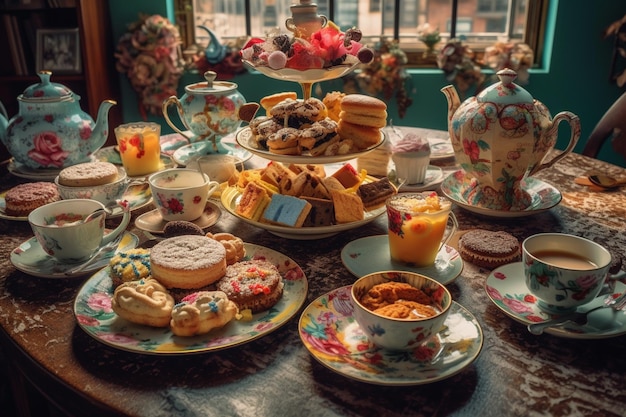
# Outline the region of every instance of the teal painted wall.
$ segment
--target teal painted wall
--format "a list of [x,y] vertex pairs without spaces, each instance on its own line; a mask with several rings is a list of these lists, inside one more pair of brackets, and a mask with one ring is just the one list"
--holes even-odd
[[[609,74],[612,50],[612,40],[602,38],[602,32],[608,25],[626,14],[626,1],[598,0],[591,2],[584,0],[552,0],[553,13],[552,19],[554,42],[544,68],[532,71],[529,84],[524,87],[537,99],[547,105],[553,115],[567,109],[580,117],[582,128],[581,138],[575,150],[580,152],[587,137],[604,112],[623,91],[609,80]],[[411,70],[415,91],[414,102],[403,119],[399,118],[395,105],[390,103],[389,114],[395,125],[408,125],[442,129],[446,128],[446,104],[444,96],[439,90],[448,83],[439,70]],[[126,29],[127,24],[136,20],[140,12],[151,14],[157,13],[172,18],[170,3],[166,0],[109,0],[114,24],[113,30],[116,42]],[[298,88],[291,83],[264,78],[260,83],[261,74],[247,74],[235,78],[240,91],[248,101],[259,101],[263,96],[283,90]],[[120,77],[124,121],[140,120],[136,97],[124,75]],[[608,144],[601,151],[599,158],[626,167],[626,160],[611,150]],[[184,85],[201,81],[200,74],[187,74],[181,79],[179,98],[184,92]],[[562,123],[557,147],[562,149],[566,144],[570,134],[569,129]],[[342,88],[341,79],[319,84],[323,92]],[[150,117],[162,125],[164,131],[171,131],[162,117]]]

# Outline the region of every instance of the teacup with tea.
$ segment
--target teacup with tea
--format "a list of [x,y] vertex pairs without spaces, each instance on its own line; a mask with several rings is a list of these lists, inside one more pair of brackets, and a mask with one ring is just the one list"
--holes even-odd
[[178,220],[191,221],[198,219],[204,212],[208,197],[218,189],[220,184],[216,181],[212,181],[209,176],[195,169],[183,168],[174,168],[152,174],[148,179],[154,203],[165,221],[174,221]]
[[537,297],[539,307],[545,311],[553,313],[560,313],[570,311],[593,300],[597,296],[608,281],[617,277],[609,274],[612,258],[611,254],[607,249],[595,242],[581,237],[567,234],[551,233],[544,233],[531,236],[524,240],[522,244],[522,255],[526,284],[531,294]]
[[123,233],[130,221],[130,210],[128,204],[121,202],[123,210],[123,216],[119,225],[113,230],[105,234],[105,223],[106,213],[105,206],[98,200],[82,199],[74,199],[62,200],[44,205],[29,213],[28,220],[38,242],[44,251],[61,262],[70,263],[80,262],[88,258],[102,246],[114,240],[119,234]]

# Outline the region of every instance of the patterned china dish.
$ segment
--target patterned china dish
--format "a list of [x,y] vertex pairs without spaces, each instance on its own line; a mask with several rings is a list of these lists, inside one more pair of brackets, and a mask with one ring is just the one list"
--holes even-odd
[[100,104],[96,122],[80,108],[80,97],[65,86],[50,82],[51,71],[39,71],[40,83],[31,85],[18,97],[19,113],[9,120],[6,114],[0,116],[0,139],[16,162],[32,169],[41,169],[50,168],[59,169],[90,160],[90,155],[102,147],[106,141],[109,132],[108,119],[108,112],[116,102],[107,99]]
[[351,286],[345,286],[331,291],[314,300],[302,313],[298,327],[301,340],[313,358],[329,369],[343,376],[359,381],[377,385],[394,386],[406,386],[427,384],[446,379],[464,370],[478,357],[483,345],[483,333],[478,321],[470,312],[454,301],[443,327],[440,332],[410,351],[391,351],[379,348],[372,344],[356,322],[353,314],[354,309],[350,299]]
[[519,187],[524,191],[524,195],[528,198],[524,207],[520,206],[515,209],[503,210],[494,209],[474,204],[466,198],[466,190],[475,188],[475,179],[467,176],[462,169],[451,174],[445,178],[440,187],[443,194],[458,205],[469,211],[486,216],[507,218],[524,217],[544,212],[559,204],[562,198],[560,191],[551,185],[533,177],[527,177],[520,181]]
[[244,344],[269,334],[287,323],[292,317],[296,315],[306,300],[308,289],[308,281],[301,268],[291,258],[266,247],[245,243],[246,256],[245,260],[256,258],[266,259],[276,265],[281,273],[285,285],[282,299],[270,310],[252,315],[252,320],[235,320],[220,329],[215,329],[205,335],[190,337],[175,337],[169,329],[157,328],[130,323],[118,317],[111,309],[112,285],[108,268],[103,269],[88,279],[78,293],[74,305],[74,312],[79,326],[88,334],[102,343],[115,348],[136,353],[162,355],[171,355],[188,354],[220,350]]
[[[497,268],[492,271],[485,282],[485,289],[492,302],[505,314],[515,320],[525,325],[544,322],[552,318],[550,314],[539,308],[537,298],[530,294],[525,282],[523,263],[517,262]],[[589,322],[585,325],[581,325],[571,322],[566,322],[558,326],[545,328],[544,332],[559,337],[578,339],[598,339],[614,337],[626,334],[626,310],[613,313],[610,308],[603,311],[595,311],[589,315]],[[577,312],[585,312],[602,304],[604,296],[600,296],[588,303],[577,308]],[[626,285],[620,282],[616,282],[613,298],[626,291]],[[606,313],[616,314],[607,319]]]
[[398,270],[412,272],[427,276],[444,285],[451,283],[459,276],[463,269],[464,263],[456,249],[445,244],[439,252],[434,264],[428,267],[414,267],[407,264],[392,261],[390,257],[388,235],[380,235],[376,236],[370,236],[354,240],[345,245],[341,252],[341,260],[345,267],[357,278],[377,271],[392,270]]
[[10,261],[17,269],[27,274],[43,278],[56,278],[83,277],[106,266],[111,258],[115,253],[129,250],[135,248],[139,242],[138,237],[131,233],[125,231],[116,251],[116,252],[104,255],[99,259],[92,263],[87,267],[78,272],[68,274],[76,265],[61,262],[46,254],[35,237],[31,238],[12,251],[10,255]]
[[[152,233],[159,234],[163,233],[167,221],[163,219],[158,209],[154,209],[138,216],[135,221],[135,226],[142,230]],[[214,203],[207,200],[204,211],[200,217],[191,222],[203,229],[205,229],[216,224],[221,215],[221,209]]]
[[[498,72],[499,82],[483,90],[475,97],[470,97],[462,103],[453,85],[441,89],[448,101],[448,128],[456,160],[469,177],[475,180],[462,192],[462,196],[470,205],[492,210],[524,210],[532,203],[531,198],[521,184],[523,180],[543,169],[548,168],[572,151],[580,136],[580,122],[578,116],[566,111],[560,112],[552,119],[549,111],[544,104],[534,98],[525,90],[513,82],[517,75],[515,71],[507,68]],[[554,149],[557,139],[559,123],[565,121],[569,124],[571,135],[567,147],[552,158],[544,162],[548,153]]]

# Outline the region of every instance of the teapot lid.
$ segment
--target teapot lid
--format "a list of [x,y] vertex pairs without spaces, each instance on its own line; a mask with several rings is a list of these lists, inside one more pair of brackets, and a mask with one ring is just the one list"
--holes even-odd
[[38,74],[41,82],[37,84],[34,84],[26,88],[24,92],[17,98],[26,101],[49,102],[65,101],[73,99],[74,93],[64,85],[50,82],[51,72],[49,71],[40,71]]
[[500,81],[484,89],[477,97],[477,101],[482,102],[491,102],[506,105],[510,104],[527,103],[533,104],[534,100],[530,93],[526,90],[513,82],[517,76],[516,71],[506,68],[497,72]]
[[206,71],[204,74],[206,81],[201,82],[189,85],[185,87],[185,90],[190,93],[201,94],[221,94],[236,90],[239,87],[236,83],[224,81],[215,81],[216,76],[217,78],[217,73],[213,71]]

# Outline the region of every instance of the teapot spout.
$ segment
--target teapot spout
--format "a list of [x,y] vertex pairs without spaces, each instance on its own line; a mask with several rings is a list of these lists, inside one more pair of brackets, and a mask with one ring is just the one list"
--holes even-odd
[[91,152],[94,152],[100,148],[104,145],[107,139],[109,132],[108,114],[110,110],[113,106],[117,104],[115,100],[104,100],[100,105],[97,116],[94,129],[93,129],[90,142],[92,146]]
[[453,117],[454,114],[461,104],[459,95],[453,85],[449,85],[444,87],[440,90],[446,97],[448,105],[448,120],[450,121]]

